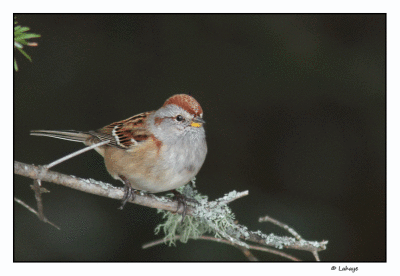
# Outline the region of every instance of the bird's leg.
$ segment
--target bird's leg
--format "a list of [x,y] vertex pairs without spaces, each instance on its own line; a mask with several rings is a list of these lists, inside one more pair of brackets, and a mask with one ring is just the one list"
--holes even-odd
[[182,217],[182,222],[183,222],[186,215],[187,209],[187,201],[186,203],[187,198],[176,190],[172,190],[174,197],[173,198],[177,200],[178,204],[178,206],[176,212],[177,213],[181,206],[182,204],[183,208]]
[[119,175],[120,179],[124,182],[124,196],[122,200],[122,204],[118,209],[122,210],[124,207],[126,203],[129,199],[130,198],[134,199],[136,190],[132,188],[131,184],[127,178],[121,175]]
[[177,200],[178,204],[178,206],[176,212],[176,214],[179,210],[181,206],[183,206],[182,219],[182,224],[186,215],[187,209],[187,202],[190,202],[196,204],[200,204],[197,200],[191,197],[188,197],[182,194],[176,190],[172,190],[172,191],[174,195],[173,199]]

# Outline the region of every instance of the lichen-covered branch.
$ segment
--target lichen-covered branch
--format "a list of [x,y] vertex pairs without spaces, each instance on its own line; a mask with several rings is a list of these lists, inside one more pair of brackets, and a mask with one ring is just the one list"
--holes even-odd
[[327,245],[328,241],[324,241],[318,242],[316,241],[298,240],[292,237],[282,237],[271,234],[268,235],[264,234],[260,231],[254,232],[249,230],[249,235],[248,240],[264,245],[272,246],[279,249],[287,248],[290,249],[302,250],[312,252],[325,250]]
[[[284,224],[270,219],[270,221],[282,227],[296,237],[283,237],[272,234],[267,235],[259,231],[249,231],[247,227],[239,224],[235,220],[235,215],[227,204],[248,194],[248,191],[240,192],[233,191],[220,198],[213,201],[208,201],[208,197],[200,194],[189,185],[180,188],[179,191],[187,197],[195,200],[198,204],[189,203],[183,222],[180,209],[177,214],[178,203],[170,198],[160,197],[150,194],[141,193],[134,196],[134,200],[130,199],[129,202],[149,207],[158,209],[163,215],[164,222],[158,225],[155,230],[157,235],[160,231],[164,232],[164,243],[174,244],[178,238],[181,242],[186,242],[190,239],[198,239],[202,237],[207,233],[212,233],[216,239],[224,239],[233,245],[245,249],[254,249],[254,245],[250,245],[249,242],[256,243],[264,247],[273,247],[279,249],[285,248],[309,251],[314,254],[316,260],[319,260],[317,252],[326,249],[327,241],[318,242],[305,240],[291,228]],[[58,184],[85,192],[119,200],[123,198],[124,193],[122,188],[118,188],[106,183],[89,179],[83,179],[73,176],[66,175],[49,170],[45,167],[36,166],[14,161],[14,173],[31,178]]]
[[[114,187],[110,184],[90,179],[84,179],[77,177],[63,174],[48,170],[45,168],[14,161],[14,173],[20,175],[34,179],[39,179],[43,181],[50,182],[85,192],[109,198],[121,200],[124,194],[123,188]],[[142,194],[136,194],[134,200],[130,199],[129,202],[148,207],[160,209],[173,212],[177,211],[177,202],[152,195]],[[192,215],[193,211],[192,207],[188,206],[187,215]]]
[[[34,179],[38,179],[42,181],[50,182],[68,187],[85,192],[97,195],[120,200],[123,198],[124,192],[123,188],[115,187],[110,184],[90,179],[83,179],[78,177],[62,174],[54,171],[48,170],[44,167],[27,164],[16,161],[14,161],[14,173],[20,175]],[[163,197],[158,197],[152,194],[139,193],[141,194],[135,194],[135,198],[128,201],[129,202],[144,206],[163,210],[176,213],[178,207],[177,202]],[[248,194],[248,190],[237,194],[237,197],[232,197],[228,200],[232,201]],[[187,211],[186,215],[193,216],[195,209],[194,207],[189,205]],[[182,207],[177,213],[182,214]],[[222,198],[222,200],[226,200],[226,198]]]

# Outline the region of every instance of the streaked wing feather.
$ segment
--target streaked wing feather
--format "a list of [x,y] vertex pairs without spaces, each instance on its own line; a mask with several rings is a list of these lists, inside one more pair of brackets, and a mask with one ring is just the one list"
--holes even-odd
[[146,120],[151,112],[146,112],[131,117],[127,119],[117,122],[113,123],[98,130],[89,133],[95,136],[101,140],[111,140],[109,145],[114,146],[125,149],[129,148],[135,145],[148,139],[152,135],[145,126]]

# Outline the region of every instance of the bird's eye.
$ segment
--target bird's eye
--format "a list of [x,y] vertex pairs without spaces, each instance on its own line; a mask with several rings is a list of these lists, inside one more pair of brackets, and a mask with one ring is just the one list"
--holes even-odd
[[178,115],[176,118],[177,121],[183,121],[184,119],[182,115]]

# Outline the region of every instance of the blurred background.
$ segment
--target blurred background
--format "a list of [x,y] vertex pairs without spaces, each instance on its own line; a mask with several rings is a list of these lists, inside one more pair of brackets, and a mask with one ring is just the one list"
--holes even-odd
[[[197,189],[213,200],[233,190],[249,190],[249,195],[230,204],[237,220],[251,229],[281,235],[289,235],[275,226],[257,221],[259,217],[268,215],[290,225],[306,240],[329,241],[327,250],[320,252],[321,261],[386,261],[386,122],[385,111],[386,14],[321,14],[259,14],[255,15],[219,14],[39,15],[17,14],[17,22],[43,37],[35,39],[40,46],[23,48],[32,58],[32,64],[18,52],[15,56],[20,70],[14,74],[14,160],[31,164],[45,164],[81,148],[82,144],[42,137],[29,136],[29,131],[36,129],[60,129],[93,130],[144,111],[158,109],[169,96],[178,93],[191,93],[203,106],[209,152],[206,161],[197,177]],[[142,244],[164,237],[153,233],[161,218],[154,209],[128,204],[123,211],[117,210],[121,202],[84,193],[50,183],[43,184],[51,193],[43,195],[45,216],[60,227],[60,231],[42,222],[25,208],[14,202],[14,261],[246,261],[245,256],[236,248],[215,242],[190,240],[187,244],[177,243],[176,247],[161,245],[145,250],[141,249]],[[62,173],[99,180],[122,186],[108,175],[100,156],[93,150],[57,166],[53,169]],[[14,196],[37,208],[30,179],[15,175],[14,180]],[[280,257],[261,252],[253,252],[262,261],[287,261]],[[309,252],[285,251],[303,260],[314,260]]]

